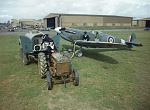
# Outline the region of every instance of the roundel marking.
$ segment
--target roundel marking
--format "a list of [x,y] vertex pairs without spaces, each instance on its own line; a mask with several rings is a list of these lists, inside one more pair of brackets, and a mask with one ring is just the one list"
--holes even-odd
[[108,37],[108,42],[112,43],[115,42],[114,38],[112,37]]

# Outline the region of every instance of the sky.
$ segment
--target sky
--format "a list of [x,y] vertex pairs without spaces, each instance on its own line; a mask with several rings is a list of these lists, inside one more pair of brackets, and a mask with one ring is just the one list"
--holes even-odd
[[73,14],[81,14],[100,15],[110,15],[123,16],[132,17],[136,19],[139,18],[145,18],[150,17],[150,0],[0,0],[0,23],[5,23],[9,21],[11,21],[11,19],[38,19],[42,19],[48,15],[48,14],[53,13]]

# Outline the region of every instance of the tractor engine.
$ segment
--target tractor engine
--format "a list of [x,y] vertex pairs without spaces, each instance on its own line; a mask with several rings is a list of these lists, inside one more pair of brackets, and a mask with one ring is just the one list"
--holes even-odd
[[51,67],[50,65],[52,72],[53,70],[54,76],[63,76],[65,74],[69,72],[71,72],[71,63],[69,59],[70,58],[68,58],[65,56],[59,53],[52,53],[51,60]]

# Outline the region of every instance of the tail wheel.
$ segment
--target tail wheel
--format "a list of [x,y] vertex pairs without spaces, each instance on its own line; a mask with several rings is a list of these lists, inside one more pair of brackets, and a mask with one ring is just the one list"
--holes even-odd
[[42,52],[41,51],[38,55],[38,66],[39,76],[40,74],[41,78],[45,78],[46,77],[46,73],[48,69],[48,65],[46,61],[46,57],[44,53]]
[[79,75],[77,69],[73,69],[73,79],[74,77],[73,82],[74,86],[78,86],[79,84]]
[[77,57],[81,57],[82,55],[82,51],[81,50],[77,50],[76,49],[75,54]]
[[52,90],[53,87],[52,76],[50,71],[47,71],[46,78],[47,78],[48,90]]

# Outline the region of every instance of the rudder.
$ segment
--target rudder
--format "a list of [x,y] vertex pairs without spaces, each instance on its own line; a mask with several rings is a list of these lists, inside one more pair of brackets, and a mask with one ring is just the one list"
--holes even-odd
[[133,33],[128,37],[127,42],[132,43],[136,43],[136,35]]

